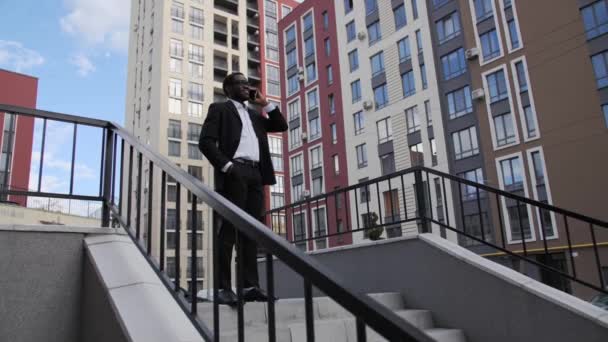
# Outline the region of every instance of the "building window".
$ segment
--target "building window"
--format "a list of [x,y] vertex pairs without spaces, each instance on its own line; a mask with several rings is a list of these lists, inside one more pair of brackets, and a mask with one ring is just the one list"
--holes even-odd
[[515,19],[511,19],[508,23],[511,47],[513,49],[519,48],[520,44],[517,26]]
[[339,155],[335,154],[337,155],[333,155],[332,158],[334,170],[334,174],[337,175],[340,173],[339,160]]
[[398,44],[399,57],[400,63],[402,63],[406,61],[411,59],[411,54],[409,42],[409,39],[410,38],[406,37],[398,41],[397,46]]
[[602,109],[605,121],[606,126],[608,129],[608,104],[604,104],[603,106],[602,104]]
[[479,154],[479,149],[476,129],[474,125],[466,129],[453,133],[452,132],[453,146],[454,144],[455,159],[458,160]]
[[329,25],[329,16],[327,11],[325,11],[322,13],[323,21],[323,29],[326,30],[328,29]]
[[191,7],[191,10],[189,18],[191,23],[199,25],[204,25],[203,10],[193,7]]
[[[532,237],[530,226],[529,218],[526,204],[515,201],[516,200],[506,199],[508,220],[510,224],[511,235],[513,240],[522,240],[521,232],[524,231],[524,236],[527,240]],[[523,186],[523,174],[520,156],[500,161],[500,170],[502,174],[503,183],[506,190],[520,195],[524,195]]]
[[521,162],[519,157],[515,157],[508,159],[502,160],[500,163],[503,177],[503,181],[505,188],[514,187],[523,187],[523,178]]
[[389,102],[386,83],[383,84],[373,89],[376,109],[379,109],[385,107],[388,103]]
[[500,50],[500,45],[498,41],[497,32],[495,28],[485,33],[480,36],[480,39],[482,47],[482,53],[484,61],[490,60],[500,55],[501,51]]
[[189,143],[188,146],[188,157],[189,159],[198,160],[202,160],[203,158],[203,156],[201,152],[198,147],[198,144],[196,143]]
[[312,195],[315,196],[319,195],[323,193],[323,176],[319,176],[312,179]]
[[169,113],[179,115],[181,114],[181,111],[182,103],[181,99],[171,98],[169,98],[168,101],[169,109]]
[[422,41],[421,32],[420,30],[416,30],[415,34],[416,36],[416,40],[418,52],[420,54],[423,50],[423,45]]
[[389,141],[392,140],[392,129],[391,124],[390,117],[388,117],[377,122],[378,143],[381,144]]
[[189,73],[192,78],[198,79],[202,79],[203,77],[203,65],[201,64],[196,63],[192,62],[189,62]]
[[190,33],[191,38],[199,40],[203,40],[203,36],[204,36],[203,32],[203,28],[198,26],[192,25],[190,25]]
[[465,115],[472,112],[472,103],[470,89],[469,85],[462,88],[446,94],[448,105],[449,119],[454,119]]
[[403,96],[408,97],[413,95],[416,93],[415,82],[413,71],[414,70],[411,70],[401,75],[402,81]]
[[365,0],[365,3],[366,15],[369,15],[377,11],[378,9],[377,0]]
[[456,77],[466,72],[466,64],[463,47],[459,49],[441,57],[442,69],[443,67],[444,80],[448,80]]
[[359,168],[363,168],[367,166],[367,158],[366,143],[356,146],[357,163],[358,167]]
[[188,115],[192,117],[202,117],[203,110],[203,106],[201,103],[189,102],[188,103]]
[[289,14],[290,12],[291,14],[292,9],[291,7],[284,5],[281,6],[282,10],[282,18],[283,18]]
[[332,84],[333,82],[333,70],[332,65],[329,65],[326,67],[327,79],[328,84]]
[[293,176],[301,174],[303,169],[303,159],[301,154],[291,158],[291,175]]
[[167,201],[170,202],[176,202],[177,196],[177,187],[176,185],[168,184],[167,187]]
[[326,237],[327,233],[327,228],[326,215],[325,208],[316,208],[312,209],[313,217],[313,232],[315,237],[322,237],[315,240],[315,245],[316,249],[323,249],[327,247],[327,241]]
[[537,131],[535,115],[530,105],[523,107],[526,124],[527,137],[529,138],[533,138],[537,136]]
[[426,69],[425,64],[421,64],[420,67],[421,77],[422,83],[422,87],[423,89],[427,89],[428,87],[428,82],[426,73]]
[[189,44],[189,60],[195,62],[202,63],[204,62],[203,47],[198,45],[193,44]]
[[424,166],[424,161],[423,146],[422,142],[417,144],[411,145],[409,146],[410,152],[410,157],[411,165],[414,166]]
[[486,76],[489,89],[490,97],[490,102],[492,103],[508,98],[508,91],[505,76],[504,70],[500,70]]
[[407,125],[407,130],[408,134],[413,133],[420,130],[420,120],[417,106],[413,106],[405,110],[406,121]]
[[182,41],[174,39],[170,39],[170,55],[176,57],[183,57],[183,45]]
[[413,13],[413,16],[414,20],[418,19],[419,15],[418,11],[417,0],[411,0],[411,4]]
[[181,21],[177,19],[171,19],[171,29],[172,33],[181,34],[183,34],[183,25],[184,25],[183,21]]
[[[481,167],[473,170],[468,171],[458,174],[458,177],[465,179],[472,182],[477,183],[483,184],[483,175]],[[461,188],[462,196],[462,200],[464,201],[477,200],[477,187],[463,184],[460,184]],[[483,190],[478,190],[481,198]]]
[[291,43],[295,41],[296,36],[295,25],[287,29],[285,33],[285,45],[289,45]]
[[[293,236],[296,246],[300,249],[304,251],[307,249],[306,232],[307,231],[305,218],[306,212],[301,212],[293,215]],[[300,197],[297,197],[297,200],[300,200]]]
[[177,73],[181,73],[182,71],[182,60],[180,59],[174,58],[170,58],[170,72]]
[[301,128],[302,127],[299,126],[295,127],[291,127],[289,132],[289,136],[290,146],[292,148],[298,147],[301,143]]
[[292,120],[299,119],[300,117],[300,103],[299,99],[296,100],[288,104],[288,116],[290,121]]
[[335,114],[335,101],[334,94],[330,94],[328,97],[329,109],[330,114]]
[[332,144],[336,144],[338,139],[337,136],[337,130],[336,125],[337,124],[333,123],[331,124],[330,125],[330,130],[331,134]]
[[309,37],[311,38],[307,38],[304,42],[304,45],[305,57],[308,57],[314,55],[315,51],[315,47],[314,44],[315,42],[313,37]]
[[528,87],[526,75],[524,63],[520,61],[515,64],[517,74],[517,78],[520,92],[528,91]]
[[188,98],[191,100],[199,101],[203,102],[203,88],[202,84],[191,82],[189,83]]
[[[370,192],[369,185],[364,185],[366,186],[361,186],[359,187],[360,199],[360,203],[366,203],[370,201]],[[368,180],[367,176],[366,178],[360,179],[359,182],[360,183],[366,182]]]
[[427,99],[424,103],[426,119],[428,128],[429,127],[432,126],[432,118],[430,101],[428,100]]
[[267,85],[267,91],[268,95],[275,96],[280,96],[280,83],[279,68],[272,65],[268,64],[266,65]]
[[447,41],[460,35],[461,29],[459,17],[458,12],[453,12],[436,22],[436,25],[439,45]]
[[591,57],[597,82],[598,88],[603,88],[608,86],[608,50],[595,55]]
[[274,136],[268,136],[269,149],[271,156],[272,163],[275,171],[283,172],[282,144],[282,138]]
[[321,130],[320,119],[317,115],[317,117],[310,119],[309,120],[309,130],[310,140],[318,139],[321,135]]
[[182,81],[179,79],[170,78],[169,87],[169,96],[176,98],[181,98],[182,96]]
[[349,61],[350,72],[352,72],[358,69],[359,67],[358,51],[359,50],[355,49],[348,53]]
[[380,156],[381,172],[382,175],[386,175],[395,172],[395,166],[394,153],[391,152]]
[[353,0],[344,0],[344,3],[345,13],[348,13],[352,11],[353,7]]
[[328,38],[327,37],[324,41],[325,52],[325,56],[329,56],[331,53],[331,48],[330,39]]
[[496,137],[496,143],[498,147],[510,144],[516,141],[513,119],[512,113],[506,113],[493,118]]
[[369,39],[369,45],[371,45],[381,39],[381,30],[379,20],[368,25],[367,28]]
[[194,141],[198,142],[199,140],[202,128],[202,125],[194,123],[188,123],[188,128],[187,139],[190,141]]
[[[540,151],[535,151],[530,153],[530,158],[532,162],[532,166],[531,171],[533,171],[533,184],[535,184],[535,196],[537,200],[545,204],[549,204],[549,198],[546,185],[546,181],[543,166],[543,157]],[[555,233],[552,222],[552,216],[550,211],[538,208],[537,210],[543,233],[547,237],[553,237]]]
[[605,0],[601,0],[593,3],[592,4],[581,9],[585,29],[587,35],[587,39],[592,39],[608,32],[608,6]]
[[317,78],[316,68],[316,64],[314,62],[312,63],[311,63],[306,66],[306,70],[307,82],[310,82],[308,83],[315,81]]
[[395,26],[395,30],[397,30],[407,25],[407,20],[406,15],[405,6],[406,5],[402,4],[393,9],[394,15]]
[[279,208],[285,206],[284,191],[284,176],[276,175],[276,184],[270,186],[271,198],[271,209]]
[[312,13],[309,13],[305,15],[303,19],[303,31],[305,32],[311,29],[312,29],[313,23]]
[[170,156],[179,157],[180,155],[181,143],[177,141],[169,140],[168,143],[168,155]]
[[352,103],[355,103],[361,100],[361,95],[360,80],[357,80],[351,83],[351,85]]
[[372,56],[370,59],[372,73],[372,77],[374,77],[379,74],[384,72],[384,55],[382,51],[380,51],[380,52]]
[[294,75],[289,77],[288,80],[288,91],[289,95],[291,95],[299,90],[299,84],[298,75],[296,74]]
[[353,41],[356,37],[356,29],[354,20],[346,24],[347,41],[349,42]]
[[359,135],[359,134],[363,133],[365,125],[364,119],[364,115],[362,111],[359,111],[353,114],[354,126],[354,131],[355,135]]
[[475,9],[476,17],[478,22],[484,20],[493,16],[492,0],[474,0]]
[[168,125],[167,134],[168,138],[178,139],[182,139],[181,126],[181,122],[178,120],[169,120]]
[[291,49],[293,50],[288,51],[286,55],[287,63],[287,69],[289,69],[293,67],[297,64],[297,53],[296,49]]
[[429,140],[431,148],[432,164],[432,166],[434,166],[438,165],[438,156],[437,151],[436,142],[434,138],[433,138]]
[[433,6],[436,9],[440,7],[450,1],[451,0],[432,0]]
[[316,89],[307,93],[307,111],[309,112],[314,109],[316,109],[318,105],[318,94]]

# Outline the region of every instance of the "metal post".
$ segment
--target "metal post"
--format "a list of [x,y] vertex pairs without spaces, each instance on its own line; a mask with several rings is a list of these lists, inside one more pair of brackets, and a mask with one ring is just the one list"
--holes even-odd
[[418,212],[418,217],[419,231],[422,233],[426,233],[430,232],[428,222],[426,216],[426,203],[425,198],[423,181],[422,174],[422,170],[417,170],[414,172],[415,180],[415,185],[417,202]]
[[111,129],[106,128],[105,133],[106,133],[104,153],[104,164],[102,176],[103,178],[103,188],[102,195],[103,199],[102,210],[102,227],[109,227],[110,223],[110,208],[111,194],[112,172],[112,165],[114,158],[113,152],[114,152],[113,144],[114,142]]

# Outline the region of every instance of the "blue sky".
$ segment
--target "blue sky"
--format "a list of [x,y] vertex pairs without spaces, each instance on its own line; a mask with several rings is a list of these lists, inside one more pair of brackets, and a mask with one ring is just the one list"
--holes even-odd
[[[41,109],[113,121],[123,125],[124,120],[129,12],[130,0],[22,0],[16,1],[0,0],[0,11],[3,15],[3,21],[0,27],[0,68],[32,75],[39,78],[37,107]],[[66,189],[65,175],[66,171],[65,162],[70,160],[72,128],[64,125],[56,125],[47,129],[55,138],[46,141],[49,149],[45,149],[45,160],[49,160],[51,166],[44,165],[47,190],[62,191]],[[79,129],[77,160],[77,174],[91,180],[99,173],[99,131]],[[90,186],[85,186],[82,191],[91,192]],[[38,156],[34,150],[34,160]]]

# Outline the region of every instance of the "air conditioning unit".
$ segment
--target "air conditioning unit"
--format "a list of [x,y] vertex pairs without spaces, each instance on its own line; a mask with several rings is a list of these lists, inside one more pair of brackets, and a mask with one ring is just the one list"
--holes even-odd
[[256,29],[254,32],[255,35],[259,35],[259,30]]
[[363,107],[365,110],[369,110],[373,108],[374,104],[373,105],[373,101],[372,101],[367,100],[363,102]]
[[306,141],[308,138],[307,132],[305,131],[304,130],[301,134],[301,140]]
[[305,190],[303,190],[302,193],[301,197],[304,199],[305,198],[311,197],[310,196],[311,194],[309,190],[307,189]]
[[255,14],[254,12],[253,18],[258,18],[259,16],[260,15],[256,12]]
[[305,78],[304,74],[298,74],[298,80],[300,81],[304,81],[305,79]]
[[259,52],[259,47],[257,46],[255,46],[254,49],[255,52]]
[[483,100],[485,97],[485,93],[483,89],[481,88],[473,90],[471,96],[473,100]]
[[466,58],[470,60],[475,58],[478,57],[479,53],[479,49],[475,47],[468,49],[465,52],[465,54]]
[[299,74],[303,74],[304,72],[304,68],[302,67],[298,67],[298,72]]
[[357,36],[359,40],[363,41],[364,40],[366,39],[367,35],[368,34],[364,31],[360,31]]

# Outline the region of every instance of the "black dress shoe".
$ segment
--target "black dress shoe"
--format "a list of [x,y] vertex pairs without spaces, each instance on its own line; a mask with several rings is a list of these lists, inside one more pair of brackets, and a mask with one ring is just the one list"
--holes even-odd
[[231,290],[227,290],[221,289],[218,291],[218,295],[216,299],[219,304],[223,305],[236,306],[237,304],[237,297],[235,293]]
[[256,301],[260,302],[264,302],[268,301],[268,296],[258,287],[251,287],[243,289],[244,299],[245,301],[250,302]]

